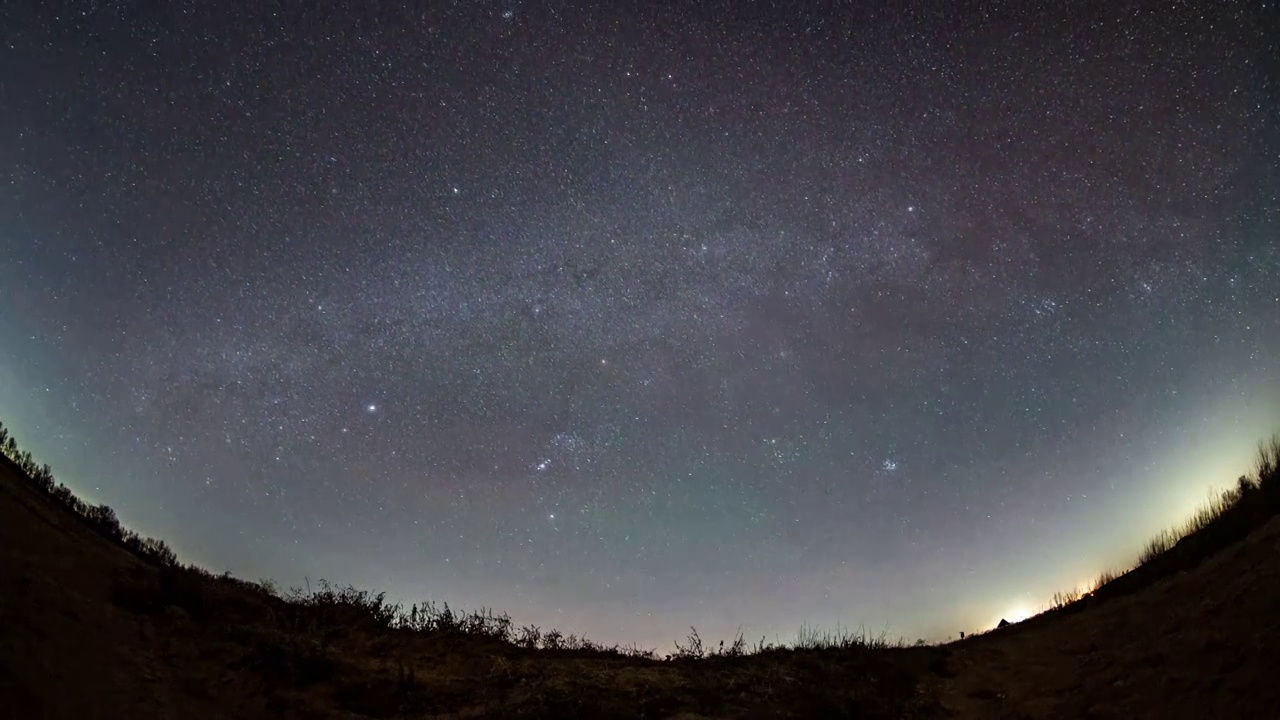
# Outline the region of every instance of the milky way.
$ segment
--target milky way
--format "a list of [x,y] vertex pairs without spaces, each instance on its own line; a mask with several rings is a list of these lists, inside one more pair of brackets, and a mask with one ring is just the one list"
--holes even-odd
[[706,635],[789,635],[800,623],[885,626],[892,633],[945,637],[1129,558],[1142,538],[1245,469],[1251,444],[1280,424],[1280,82],[1275,11],[1253,4],[1108,3],[1095,11],[1031,7],[807,13],[784,3],[440,3],[431,11],[303,6],[100,3],[4,8],[0,16],[0,417],[71,487],[210,568],[297,586],[321,576],[389,590],[395,598],[494,606],[526,621],[613,641],[662,646],[694,624]]

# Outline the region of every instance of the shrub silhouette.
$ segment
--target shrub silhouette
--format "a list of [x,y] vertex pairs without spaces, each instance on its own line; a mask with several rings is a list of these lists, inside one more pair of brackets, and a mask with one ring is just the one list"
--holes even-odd
[[97,531],[108,538],[119,541],[125,539],[124,531],[113,509],[105,504],[89,507],[85,517]]
[[20,472],[30,483],[32,487],[83,518],[88,526],[106,538],[126,548],[142,559],[162,567],[174,567],[178,565],[178,559],[175,553],[163,540],[142,537],[122,525],[113,508],[105,504],[90,505],[75,495],[70,488],[57,482],[51,467],[47,464],[37,464],[29,451],[20,449],[15,436],[0,422],[0,454],[16,465]]
[[1090,591],[1084,594],[1076,590],[1055,593],[1048,611],[1066,608],[1084,599],[1128,592],[1154,579],[1195,564],[1238,540],[1280,513],[1280,432],[1258,444],[1252,472],[1238,477],[1235,485],[1213,496],[1177,526],[1160,530],[1144,545],[1133,568],[1124,574],[1108,570],[1101,574]]
[[[328,667],[322,653],[331,638],[362,628],[376,633],[405,631],[427,635],[483,638],[527,650],[593,653],[654,660],[658,653],[633,646],[604,646],[579,636],[529,625],[516,629],[510,617],[485,608],[464,613],[431,601],[405,606],[387,601],[385,594],[320,581],[316,589],[293,589],[282,596],[271,581],[249,582],[181,563],[175,552],[162,540],[141,536],[123,526],[111,506],[87,504],[56,479],[49,464],[37,464],[29,451],[21,450],[14,436],[0,422],[0,454],[19,469],[32,487],[82,518],[94,531],[163,571],[153,598],[122,596],[122,603],[132,607],[180,606],[194,616],[211,617],[218,599],[209,595],[209,587],[220,584],[248,590],[270,601],[268,613],[279,629],[318,644],[294,644],[282,661],[275,646],[262,656],[266,665],[295,668],[288,673],[310,677],[326,675],[313,668]],[[1161,531],[1146,544],[1130,572],[1103,571],[1088,592],[1075,589],[1054,594],[1050,611],[1064,609],[1095,597],[1123,592],[1188,563],[1194,563],[1233,542],[1280,513],[1280,433],[1259,444],[1253,470],[1200,508],[1178,527]],[[723,641],[709,651],[694,628],[665,660],[696,660],[757,656],[792,650],[882,650],[904,644],[889,642],[884,634],[871,637],[865,629],[824,631],[803,625],[794,643],[782,646],[761,641],[748,650],[740,631],[728,646]]]

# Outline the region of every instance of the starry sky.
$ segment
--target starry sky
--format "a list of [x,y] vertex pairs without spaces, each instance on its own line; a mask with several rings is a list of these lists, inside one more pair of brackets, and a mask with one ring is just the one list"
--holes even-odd
[[827,3],[821,13],[781,2],[437,2],[424,4],[103,2],[6,3],[0,11],[0,419],[68,485],[210,569],[297,586],[321,577],[387,590],[394,599],[496,607],[523,622],[658,648],[697,626],[705,637],[790,637],[803,622],[936,638],[984,626],[1134,556],[1141,542],[1246,469],[1255,442],[1280,426],[1280,32],[1275,3],[1112,2],[1064,9],[1057,3]]

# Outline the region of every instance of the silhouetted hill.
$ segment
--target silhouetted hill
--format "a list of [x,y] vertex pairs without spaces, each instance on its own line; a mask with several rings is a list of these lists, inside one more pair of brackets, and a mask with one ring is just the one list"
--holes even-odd
[[1272,679],[1280,653],[1280,523],[1258,499],[1210,525],[1079,603],[1014,626],[941,647],[897,647],[859,635],[809,636],[808,648],[748,647],[740,641],[705,652],[695,634],[670,659],[531,628],[515,628],[504,615],[458,612],[428,604],[404,610],[367,591],[327,586],[283,595],[265,586],[182,566],[161,542],[133,537],[102,509],[71,501],[46,477],[34,478],[29,456],[20,464],[0,457],[0,718],[243,718],[404,717],[651,718],[678,717],[1253,718],[1278,716],[1280,689]]
[[[942,668],[943,650],[924,648],[893,650],[849,635],[831,639],[844,648],[823,650],[774,649],[747,656],[742,646],[720,648],[716,657],[658,660],[626,649],[603,649],[580,639],[513,628],[501,615],[456,613],[434,605],[396,614],[378,596],[347,588],[328,587],[282,600],[255,584],[192,569],[146,561],[92,528],[85,519],[36,490],[13,462],[0,458],[0,588],[0,716],[5,718],[444,717],[612,718],[728,716],[935,717],[940,709],[921,681]],[[684,655],[701,655],[701,647],[685,646]]]

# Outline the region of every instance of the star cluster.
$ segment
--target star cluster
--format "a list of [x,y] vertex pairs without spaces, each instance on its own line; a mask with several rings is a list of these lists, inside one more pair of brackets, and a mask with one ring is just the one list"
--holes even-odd
[[1250,445],[1280,419],[1280,129],[1274,16],[1251,4],[1116,3],[1086,10],[1030,3],[882,10],[842,5],[824,14],[773,3],[439,3],[428,9],[172,3],[153,8],[103,1],[5,9],[0,41],[0,414],[79,493],[115,506],[127,523],[169,539],[187,559],[292,585],[320,575],[390,590],[394,597],[494,606],[523,620],[612,641],[664,644],[694,623],[708,635],[791,633],[800,623],[888,625],[896,633],[934,635],[983,622],[1022,593],[1046,592],[1115,561],[1210,483],[1232,480]]

